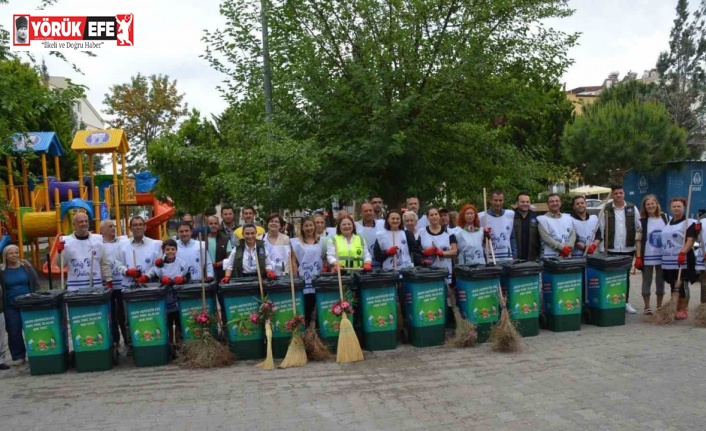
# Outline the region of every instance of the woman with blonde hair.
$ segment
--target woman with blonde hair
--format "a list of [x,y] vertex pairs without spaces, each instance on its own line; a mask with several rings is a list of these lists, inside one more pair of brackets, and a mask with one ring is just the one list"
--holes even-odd
[[651,288],[653,278],[655,278],[656,286],[657,308],[661,307],[664,295],[665,286],[662,269],[662,246],[661,235],[662,231],[669,221],[668,216],[662,212],[656,196],[650,193],[643,198],[640,211],[641,232],[637,233],[635,268],[642,271],[642,293],[644,304],[644,314],[649,315],[653,314],[650,304]]
[[[31,265],[26,265],[21,262],[19,248],[15,245],[8,245],[2,251],[3,262],[0,266],[0,284],[2,292],[2,304],[0,304],[0,314],[4,314],[4,325],[7,331],[9,348],[14,365],[22,365],[25,361],[26,349],[22,331],[22,320],[19,308],[13,306],[16,297],[39,290],[39,281],[37,273]],[[4,360],[4,334],[0,334],[0,354]],[[5,361],[0,361],[3,366]],[[0,369],[7,369],[1,366]]]

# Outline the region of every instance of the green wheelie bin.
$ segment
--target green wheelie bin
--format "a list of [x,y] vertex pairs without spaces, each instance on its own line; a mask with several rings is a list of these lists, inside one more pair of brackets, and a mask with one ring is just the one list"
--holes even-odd
[[567,259],[553,257],[543,259],[544,271],[542,275],[542,292],[544,300],[544,315],[546,319],[547,329],[555,332],[574,331],[580,330],[582,315],[582,292],[586,259],[579,257],[575,257]]
[[[193,321],[193,314],[199,314],[202,310],[202,285],[200,281],[187,284],[173,286],[173,289],[178,299],[179,305],[179,315],[182,331],[182,341],[187,342],[201,337],[202,328]],[[206,305],[208,314],[211,315],[215,314],[217,309],[216,302],[217,282],[205,283],[206,297]],[[216,338],[218,334],[218,324],[213,324],[210,329],[211,335]]]
[[363,334],[363,348],[370,351],[397,349],[397,325],[399,316],[397,314],[397,284],[400,279],[399,274],[395,271],[374,270],[370,272],[359,272],[355,274],[355,279],[360,295],[361,315]]
[[264,328],[263,324],[252,323],[249,319],[252,314],[257,314],[260,306],[260,294],[258,278],[254,277],[232,278],[229,283],[220,285],[218,293],[222,306],[222,317],[227,333],[229,348],[235,355],[238,360],[257,360],[265,357],[265,351]]
[[111,323],[111,313],[110,304],[111,290],[98,287],[68,291],[64,296],[68,310],[69,324],[74,353],[74,362],[77,372],[105,371],[110,370],[117,359],[115,349],[112,342]]
[[454,270],[456,275],[456,284],[457,304],[463,317],[474,323],[477,328],[478,342],[487,342],[492,326],[499,320],[500,310],[498,288],[502,271],[500,267],[495,266],[475,265],[471,266],[463,265],[457,265]]
[[586,321],[590,324],[602,327],[625,325],[625,312],[628,271],[632,264],[632,256],[610,256],[602,254],[588,256],[586,273],[587,283],[587,300]]
[[135,365],[139,367],[166,365],[169,361],[169,340],[167,328],[166,297],[169,288],[158,283],[150,283],[148,284],[135,284],[123,290],[122,294],[126,307],[127,321],[134,351],[133,357]]
[[[338,278],[336,273],[323,273],[312,279],[312,285],[315,289],[316,302],[317,322],[320,336],[323,342],[326,343],[331,351],[336,352],[340,327],[341,317],[334,314],[331,310],[334,303],[340,300]],[[351,299],[354,285],[353,277],[348,275],[341,276],[344,295],[348,295],[347,299]],[[355,315],[346,315],[353,325],[355,321]]]
[[517,260],[504,264],[501,279],[501,285],[507,301],[507,308],[510,312],[510,318],[516,322],[518,331],[523,337],[536,336],[539,332],[539,323],[541,274],[543,270],[543,264],[539,261],[528,261]]
[[[292,296],[289,276],[281,276],[276,279],[269,281],[264,284],[265,295],[277,308],[272,317],[272,349],[274,358],[284,358],[288,349],[292,334],[285,329],[286,323],[293,318]],[[294,280],[296,314],[303,316],[304,312],[303,289],[305,284],[303,279],[297,276]]]
[[445,280],[449,272],[444,268],[413,267],[401,269],[403,287],[405,318],[405,325],[409,335],[410,344],[416,347],[424,347],[442,345],[445,341],[445,336],[447,301],[447,289]]
[[19,296],[15,298],[14,303],[21,310],[21,314],[29,364],[30,374],[35,375],[63,373],[68,369],[69,365],[65,309],[63,299],[66,290],[52,290],[48,291],[40,291]]

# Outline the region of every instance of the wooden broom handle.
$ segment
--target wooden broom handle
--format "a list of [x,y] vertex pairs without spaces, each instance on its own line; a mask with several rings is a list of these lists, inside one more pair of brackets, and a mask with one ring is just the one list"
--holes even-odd
[[290,246],[290,269],[289,273],[291,292],[292,296],[292,300],[293,318],[297,316],[296,309],[296,302],[294,282],[294,277],[293,270],[294,266],[293,257],[293,251]]
[[[256,262],[257,274],[259,286],[261,296],[261,300],[265,301],[264,300],[264,292],[263,283],[262,279],[260,266],[259,261],[259,256],[257,244],[257,240],[256,239],[255,246],[255,252],[256,256],[255,261]],[[247,248],[247,244],[244,244],[244,247]]]
[[[398,267],[397,254],[396,252],[395,255],[393,257],[393,265],[394,271],[397,271]],[[392,246],[395,247],[396,245],[396,237],[395,235],[396,231],[392,231]]]
[[[487,222],[487,217],[488,213],[487,208],[487,201],[486,188],[483,188],[483,192],[484,214],[484,222],[485,226],[483,234],[485,238],[485,229],[488,229]],[[486,256],[488,248],[492,257],[493,265],[496,265],[496,259],[492,242],[492,238],[487,238],[486,243]],[[490,243],[489,245],[488,247],[488,243]]]

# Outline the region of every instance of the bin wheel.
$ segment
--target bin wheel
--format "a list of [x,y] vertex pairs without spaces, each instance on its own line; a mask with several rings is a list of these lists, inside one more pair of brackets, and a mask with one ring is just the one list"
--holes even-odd
[[403,327],[400,332],[400,339],[403,344],[409,344],[409,334],[407,328]]

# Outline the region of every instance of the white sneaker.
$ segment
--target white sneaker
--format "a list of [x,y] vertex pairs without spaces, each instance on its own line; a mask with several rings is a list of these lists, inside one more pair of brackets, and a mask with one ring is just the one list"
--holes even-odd
[[634,308],[630,303],[626,303],[625,309],[628,314],[636,314],[636,310]]

